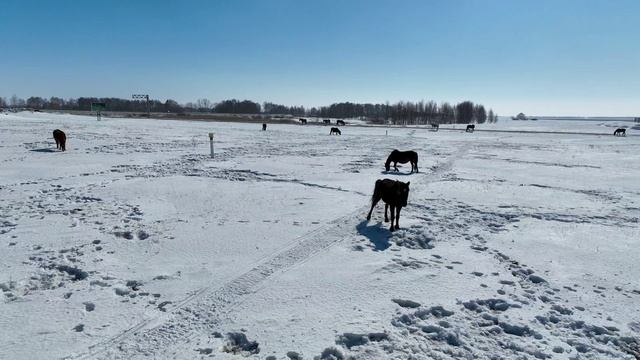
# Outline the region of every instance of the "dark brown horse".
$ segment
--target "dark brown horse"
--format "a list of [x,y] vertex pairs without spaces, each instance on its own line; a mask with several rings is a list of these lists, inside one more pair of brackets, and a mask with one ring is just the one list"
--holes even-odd
[[[388,208],[391,207],[391,221],[390,232],[399,229],[399,220],[401,208],[407,206],[410,182],[406,183],[389,179],[376,180],[373,196],[371,200],[372,202],[371,208],[367,216],[367,220],[370,220],[373,209],[381,198],[385,203],[385,222],[390,222],[387,213]],[[394,218],[395,220],[395,227],[394,224]]]
[[404,163],[410,162],[412,167],[411,170],[411,174],[415,169],[415,172],[419,172],[418,169],[418,154],[414,151],[399,151],[396,149],[394,149],[389,156],[386,161],[385,165],[386,171],[390,171],[390,166],[391,162],[394,162],[394,170],[399,171],[397,167],[397,162]]
[[619,128],[615,130],[613,135],[616,136],[626,136],[626,129],[622,128]]
[[341,135],[341,131],[336,127],[332,127],[330,130],[330,135],[334,135],[333,134],[337,135]]
[[56,143],[57,149],[61,149],[59,150],[64,151],[66,150],[66,136],[64,132],[56,128],[53,132],[53,136]]
[[262,130],[265,131],[267,130],[267,125],[268,124],[264,123],[262,125]]
[[307,119],[301,118],[299,118],[299,120],[301,124],[302,125],[308,124],[307,123]]
[[340,126],[344,126],[347,124],[342,120],[337,120],[336,123],[336,125]]
[[472,125],[467,125],[467,126],[465,131],[468,132],[474,132],[475,129],[475,125],[471,124]]

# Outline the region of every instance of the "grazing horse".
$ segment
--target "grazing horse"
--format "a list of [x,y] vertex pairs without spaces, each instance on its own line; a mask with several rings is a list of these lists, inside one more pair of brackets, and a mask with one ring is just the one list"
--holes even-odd
[[475,128],[475,125],[471,124],[472,125],[467,125],[465,132],[474,132]]
[[344,126],[347,124],[342,120],[337,120],[336,123],[336,125],[340,126]]
[[439,129],[439,124],[435,123],[431,123],[432,130],[437,132]]
[[324,125],[329,125],[330,123],[330,119],[324,119],[323,122]]
[[330,130],[330,135],[334,135],[333,134],[337,135],[341,135],[341,131],[336,127],[332,127]]
[[[406,183],[389,179],[379,180],[375,182],[374,192],[371,199],[372,203],[371,208],[367,216],[367,220],[370,220],[373,209],[381,198],[385,203],[385,222],[389,222],[387,214],[388,207],[391,207],[391,225],[389,230],[392,231],[399,229],[399,220],[401,208],[407,206],[407,202],[409,191],[409,186],[410,182]],[[395,228],[394,225],[394,217],[395,219]]]
[[615,130],[613,134],[615,136],[626,136],[626,129],[623,128],[619,128]]
[[64,132],[56,128],[53,132],[53,136],[56,143],[57,149],[61,149],[59,150],[64,151],[66,150],[66,136]]
[[268,124],[264,123],[262,125],[262,130],[265,131],[266,131],[267,127],[267,125]]
[[307,124],[307,120],[303,118],[299,118],[299,120],[301,124],[301,125],[305,125]]
[[404,163],[411,162],[411,174],[415,169],[415,172],[419,172],[418,169],[418,154],[414,151],[399,151],[395,148],[388,157],[385,164],[386,171],[390,171],[390,166],[391,162],[394,162],[394,170],[399,171],[397,167],[397,162]]

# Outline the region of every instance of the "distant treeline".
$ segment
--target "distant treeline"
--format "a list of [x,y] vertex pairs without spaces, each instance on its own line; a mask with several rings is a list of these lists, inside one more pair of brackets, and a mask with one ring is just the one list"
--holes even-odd
[[148,109],[146,101],[115,98],[103,98],[85,97],[65,99],[57,97],[52,97],[48,99],[40,97],[31,97],[25,100],[14,95],[8,99],[0,97],[0,108],[27,108],[45,110],[90,110],[92,102],[106,103],[106,111],[117,112],[139,112],[188,113],[198,112],[209,113],[286,115],[302,117],[304,116],[326,118],[357,118],[380,124],[389,123],[400,125],[405,125],[439,123],[474,123],[497,122],[497,115],[491,109],[487,111],[483,105],[465,101],[455,104],[444,102],[439,104],[433,101],[422,101],[416,102],[402,101],[392,104],[363,104],[347,102],[337,103],[327,106],[306,108],[302,106],[288,106],[266,102],[261,104],[248,100],[241,101],[234,99],[213,103],[206,98],[180,105],[177,101],[169,99],[163,102],[156,100],[149,100]]

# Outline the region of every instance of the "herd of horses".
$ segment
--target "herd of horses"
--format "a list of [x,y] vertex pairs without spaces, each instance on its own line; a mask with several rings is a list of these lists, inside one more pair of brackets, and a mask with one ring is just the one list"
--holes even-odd
[[[385,222],[391,222],[389,230],[392,231],[399,229],[399,218],[402,207],[406,207],[408,199],[410,182],[403,182],[386,178],[376,180],[372,197],[371,198],[371,207],[367,216],[367,221],[371,220],[371,215],[373,210],[381,199],[385,204]],[[401,151],[394,149],[387,158],[384,165],[387,172],[391,171],[391,164],[393,163],[394,171],[399,171],[397,167],[398,162],[399,164],[411,163],[411,173],[415,172],[419,173],[418,164],[418,154],[414,151]],[[57,149],[61,151],[66,151],[66,135],[61,129],[54,129],[53,134]],[[622,128],[617,128],[612,135],[616,136],[626,136],[626,129]],[[330,130],[330,135],[341,135],[340,129],[333,126]],[[466,132],[473,132],[476,126],[472,124],[466,127]],[[437,132],[439,128],[439,124],[431,124],[432,128]],[[267,124],[262,123],[262,130],[266,132]],[[338,120],[336,125],[345,125],[344,121]],[[299,119],[302,125],[306,124],[307,119]],[[389,220],[388,211],[390,207],[391,220]]]

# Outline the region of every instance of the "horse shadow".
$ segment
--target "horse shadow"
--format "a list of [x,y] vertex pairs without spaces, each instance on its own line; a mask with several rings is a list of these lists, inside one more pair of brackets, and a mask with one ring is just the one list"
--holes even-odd
[[56,149],[46,148],[42,148],[40,149],[31,149],[30,151],[34,152],[49,153],[57,152],[57,150]]
[[379,222],[371,226],[367,226],[368,222],[367,220],[364,220],[356,226],[356,229],[360,235],[366,236],[374,246],[376,251],[383,251],[390,247],[389,238],[390,232],[386,228],[379,226],[382,224]]

